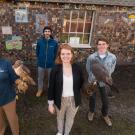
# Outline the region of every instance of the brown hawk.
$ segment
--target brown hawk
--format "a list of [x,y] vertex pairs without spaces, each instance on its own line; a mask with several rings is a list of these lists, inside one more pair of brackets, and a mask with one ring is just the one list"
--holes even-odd
[[13,68],[15,72],[20,78],[17,82],[16,80],[17,89],[20,91],[25,93],[28,89],[28,86],[31,85],[36,85],[36,84],[32,77],[30,77],[30,69],[29,71],[28,67],[26,67],[23,63],[23,61],[19,60],[18,60],[14,63]]
[[91,69],[92,67],[92,72],[98,82],[102,82],[108,85],[108,87],[109,85],[111,89],[117,91],[115,92],[119,93],[119,91],[115,85],[114,85],[112,77],[110,76],[108,70],[103,66],[105,65],[103,65],[97,60],[92,60],[91,64],[92,63]]

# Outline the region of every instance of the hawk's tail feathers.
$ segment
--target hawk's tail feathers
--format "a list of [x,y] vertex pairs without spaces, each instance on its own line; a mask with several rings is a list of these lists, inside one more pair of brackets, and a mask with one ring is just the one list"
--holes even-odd
[[116,91],[114,92],[120,93],[119,89],[113,84],[112,85],[108,84],[110,86],[111,90]]

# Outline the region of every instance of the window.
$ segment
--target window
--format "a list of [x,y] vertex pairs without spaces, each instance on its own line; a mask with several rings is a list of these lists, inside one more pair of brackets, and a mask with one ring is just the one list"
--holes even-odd
[[93,20],[93,11],[87,11],[71,10],[72,11],[66,10],[64,14],[63,29],[61,39],[63,43],[69,43],[72,45],[70,46],[77,47],[90,47],[90,43],[92,30]]

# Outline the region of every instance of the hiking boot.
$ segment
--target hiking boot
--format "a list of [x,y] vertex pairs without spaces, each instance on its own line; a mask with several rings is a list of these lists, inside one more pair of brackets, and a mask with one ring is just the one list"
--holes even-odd
[[90,112],[88,114],[88,120],[92,122],[94,118],[94,113]]
[[43,91],[44,90],[38,90],[36,94],[36,97],[40,97],[42,95]]
[[112,123],[110,118],[108,117],[110,116],[105,116],[104,119],[105,123],[110,127],[112,126]]

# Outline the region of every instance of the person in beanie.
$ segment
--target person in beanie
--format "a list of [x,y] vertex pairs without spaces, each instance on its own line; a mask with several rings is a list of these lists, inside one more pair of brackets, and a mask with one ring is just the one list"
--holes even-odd
[[45,70],[47,70],[48,74],[48,81],[49,79],[51,69],[54,65],[55,58],[57,53],[58,44],[56,40],[53,39],[52,34],[52,30],[49,26],[45,26],[47,27],[44,27],[43,31],[43,35],[40,39],[39,38],[37,42],[36,53],[37,58],[38,74],[38,90],[36,94],[37,97],[40,97],[42,95],[43,91],[43,86]]
[[[97,84],[98,87],[100,92],[102,104],[102,111],[101,109],[102,115],[104,120],[108,126],[112,126],[112,124],[111,120],[108,115],[108,95],[105,88],[105,83],[101,82],[97,82],[96,78],[95,77],[92,72],[92,61],[95,60],[96,60],[104,66],[108,72],[110,76],[114,71],[116,63],[116,56],[108,51],[109,44],[107,40],[103,37],[102,37],[98,39],[96,45],[97,43],[97,51],[89,56],[87,59],[86,68],[88,75],[88,82],[92,84]],[[90,94],[89,105],[90,110],[88,114],[88,119],[89,121],[93,121],[94,116],[95,112],[96,93],[95,91],[91,96]]]

